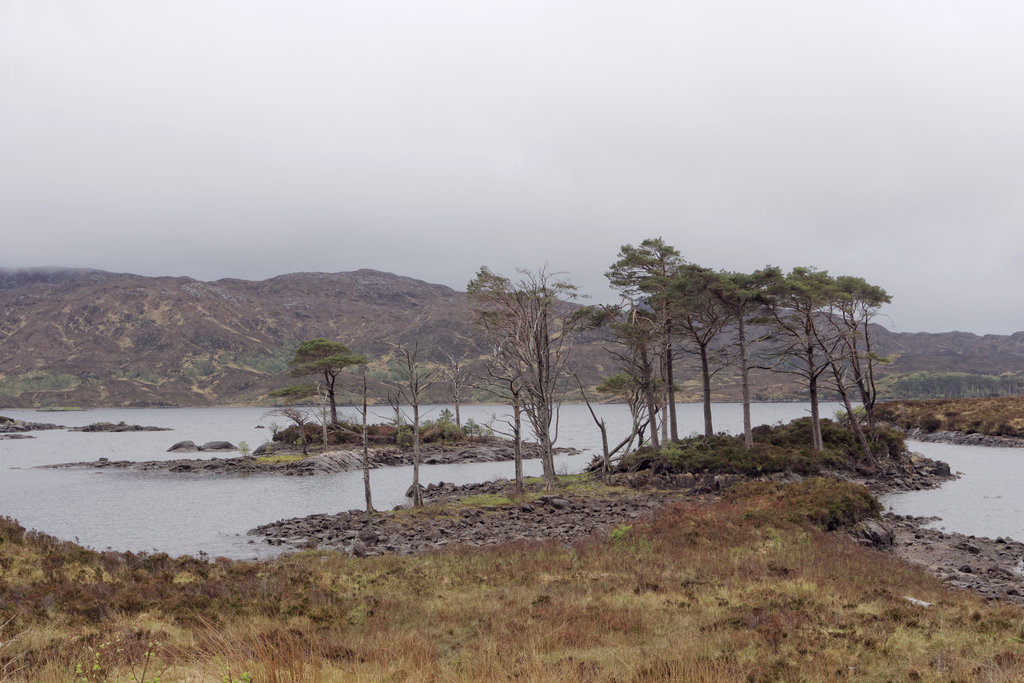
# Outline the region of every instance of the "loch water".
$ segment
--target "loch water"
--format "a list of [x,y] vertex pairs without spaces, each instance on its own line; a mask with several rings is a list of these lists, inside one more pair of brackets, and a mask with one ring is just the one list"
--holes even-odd
[[[32,432],[33,439],[0,440],[0,514],[17,519],[22,525],[94,548],[247,558],[268,557],[278,550],[245,533],[259,524],[320,513],[333,513],[363,507],[362,473],[357,472],[301,477],[261,474],[233,475],[81,468],[39,469],[42,465],[107,459],[142,461],[180,458],[166,449],[181,440],[246,442],[252,449],[270,439],[272,422],[286,423],[262,407],[111,409],[46,413],[27,410],[0,410],[0,415],[33,422],[54,422],[71,428],[102,421],[167,427],[174,431],[109,433],[59,430]],[[939,515],[949,530],[1024,538],[1024,524],[1019,493],[1010,492],[1019,477],[1007,474],[1024,463],[1023,449],[992,449],[913,443],[913,450],[947,461],[966,476],[935,491],[886,496],[882,503],[901,514]],[[601,436],[585,405],[565,405],[560,412],[558,445],[582,449],[578,454],[556,456],[556,469],[562,474],[582,471],[598,451]],[[512,462],[423,465],[420,478],[424,484],[444,482],[463,484],[513,477]],[[386,467],[370,471],[375,507],[385,510],[406,502],[404,495],[412,480],[412,467]],[[776,424],[809,414],[806,403],[760,403],[752,405],[753,424]],[[612,443],[628,432],[630,419],[625,405],[593,406],[606,423]],[[498,405],[471,405],[462,407],[462,417],[502,429],[507,409]],[[743,428],[740,404],[714,404],[715,430],[737,433]],[[680,433],[689,434],[704,430],[701,404],[679,404]],[[527,476],[540,475],[540,461],[524,461]],[[423,419],[435,419],[445,406],[426,407]],[[387,421],[389,408],[383,406],[370,421]],[[839,405],[822,404],[821,415],[833,415]],[[988,479],[989,463],[997,463],[997,475]],[[185,457],[212,457],[202,453]]]

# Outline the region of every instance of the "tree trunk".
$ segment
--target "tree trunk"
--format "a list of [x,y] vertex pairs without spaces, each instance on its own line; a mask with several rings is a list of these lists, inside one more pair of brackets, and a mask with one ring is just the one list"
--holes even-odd
[[874,376],[874,358],[871,343],[869,329],[869,323],[865,320],[864,328],[865,352],[867,356],[867,389],[868,399],[864,404],[865,409],[867,416],[869,430],[874,434],[876,429],[874,414],[874,409],[877,398],[877,389]]
[[671,347],[666,349],[666,380],[668,392],[668,415],[671,439],[674,443],[679,441],[674,384],[674,360]]
[[813,449],[817,454],[823,452],[823,442],[820,423],[817,379],[817,375],[812,373],[809,383],[809,395],[811,406],[811,422]]
[[849,398],[848,392],[839,370],[834,363],[832,369],[836,384],[836,387],[841,396],[853,431],[860,444],[865,457],[873,466],[877,466],[877,462],[870,448],[870,445],[855,413]]
[[648,424],[651,432],[651,446],[656,450],[660,449],[660,444],[657,429],[657,406],[653,386],[653,375],[649,356],[645,348],[641,353],[641,361],[645,379],[644,386],[644,390],[649,416]]
[[751,418],[748,353],[745,331],[745,324],[742,311],[739,317],[739,328],[738,332],[740,352],[742,397],[743,403],[743,415],[744,443],[747,450],[751,449],[753,445]]
[[523,466],[522,449],[521,426],[522,426],[520,396],[517,390],[513,394],[514,424],[514,450],[515,472],[515,486],[516,490],[519,495],[524,495],[525,489],[523,478]]
[[363,378],[362,417],[362,462],[363,478],[366,512],[374,512],[370,482],[369,452],[368,447],[367,400],[367,391],[366,378],[364,369]]
[[419,419],[418,400],[412,403],[414,420],[413,430],[414,442],[413,447],[414,451],[413,504],[414,507],[423,507],[422,493],[419,481],[420,453],[420,426]]
[[706,345],[702,344],[700,347],[700,354],[702,375],[703,391],[703,399],[704,427],[705,437],[712,437],[714,433],[712,419],[711,392],[711,379],[710,375],[708,354]]
[[661,435],[661,443],[665,444],[669,443],[668,422],[667,416],[668,412],[668,399],[667,376],[667,371],[663,367],[661,375],[663,382],[660,401],[661,407],[660,411],[661,415],[660,429]]
[[325,382],[326,390],[330,405],[331,413],[331,418],[332,424],[338,424],[338,419],[334,386],[334,379],[325,371]]
[[327,405],[321,400],[322,415],[321,413],[322,421],[322,429],[323,449],[326,453],[328,449],[328,436],[327,413]]

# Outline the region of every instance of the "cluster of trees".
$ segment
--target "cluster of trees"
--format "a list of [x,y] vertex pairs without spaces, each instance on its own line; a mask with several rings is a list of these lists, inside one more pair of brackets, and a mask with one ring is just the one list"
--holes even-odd
[[[836,392],[843,401],[866,457],[873,461],[869,438],[854,415],[853,401],[858,401],[866,411],[869,429],[874,429],[873,410],[877,395],[874,376],[875,364],[880,360],[872,350],[869,324],[881,306],[891,300],[884,290],[856,276],[831,277],[827,272],[801,267],[785,273],[772,265],[751,273],[716,271],[684,260],[676,249],[659,238],[623,246],[606,276],[622,297],[620,305],[599,310],[594,319],[619,342],[613,351],[623,371],[600,388],[626,398],[633,410],[635,432],[640,436],[649,428],[651,446],[679,439],[675,408],[674,366],[680,354],[691,354],[699,359],[703,392],[705,436],[714,435],[711,406],[713,376],[730,364],[739,371],[743,398],[744,436],[748,448],[752,443],[750,416],[750,369],[758,368],[795,374],[805,383],[811,405],[814,449],[822,451],[818,406],[823,383]],[[751,323],[758,334],[751,340]]]
[[983,375],[959,372],[916,372],[893,382],[889,390],[891,395],[896,398],[916,399],[927,398],[973,398],[1024,395],[1024,374],[1006,375],[1001,376]]
[[[413,503],[421,506],[419,479],[420,409],[426,389],[441,380],[447,384],[461,429],[460,406],[471,387],[485,386],[512,406],[508,435],[515,441],[515,485],[523,487],[521,444],[526,423],[540,447],[544,481],[549,488],[555,486],[554,448],[560,402],[575,391],[590,405],[587,389],[572,369],[572,347],[582,332],[603,332],[619,370],[596,387],[604,396],[627,403],[633,416],[631,433],[610,449],[604,423],[591,411],[602,435],[605,467],[617,452],[645,442],[656,448],[679,439],[675,392],[675,365],[686,353],[698,359],[703,390],[705,436],[714,436],[711,407],[713,378],[725,367],[737,370],[742,384],[744,439],[748,449],[753,445],[750,412],[750,370],[757,368],[795,374],[805,383],[811,405],[814,450],[823,450],[818,411],[820,391],[826,387],[840,396],[867,459],[874,463],[870,434],[874,430],[875,366],[880,360],[872,350],[869,322],[890,298],[884,290],[858,277],[836,277],[812,268],[795,268],[787,274],[772,265],[751,273],[716,271],[684,260],[678,250],[657,237],[622,247],[606,275],[622,300],[615,306],[579,306],[577,288],[556,272],[519,270],[515,279],[481,268],[466,288],[479,339],[488,351],[485,377],[471,376],[466,356],[447,354],[445,363],[425,363],[418,345],[396,347],[400,364],[397,382],[387,397],[398,415],[402,403],[411,407],[414,457]],[[340,372],[355,365],[362,379],[363,467],[367,510],[372,510],[366,440],[367,400],[366,357],[354,355],[341,343],[317,338],[300,345],[289,365],[293,374],[317,377],[316,394],[321,397],[326,445],[327,409],[332,423],[337,423],[335,388]],[[863,427],[853,403],[862,405],[867,420]],[[302,389],[287,389],[277,394],[286,397]]]
[[[713,376],[730,365],[738,369],[742,384],[745,444],[752,446],[749,370],[757,368],[796,374],[805,382],[811,404],[814,450],[823,450],[818,411],[819,397],[824,385],[841,396],[866,458],[874,462],[870,436],[877,393],[873,371],[879,359],[872,350],[869,324],[881,306],[891,300],[884,290],[858,277],[836,277],[811,268],[795,268],[787,274],[771,265],[752,273],[719,272],[684,260],[677,249],[657,238],[622,247],[606,276],[622,297],[618,306],[578,306],[576,287],[546,270],[520,271],[518,281],[482,268],[467,288],[479,332],[491,352],[490,376],[500,380],[512,402],[517,437],[521,414],[525,414],[544,455],[544,478],[551,485],[556,480],[551,456],[559,401],[571,389],[572,380],[589,406],[586,390],[571,369],[571,351],[574,338],[583,330],[605,330],[620,372],[606,379],[597,390],[629,404],[633,420],[632,432],[617,446],[610,450],[602,421],[593,416],[602,432],[606,468],[614,452],[645,441],[655,448],[679,438],[675,393],[675,364],[683,353],[699,358],[703,391],[705,436],[714,435],[711,406]],[[867,416],[867,433],[856,416],[854,402],[863,406]]]

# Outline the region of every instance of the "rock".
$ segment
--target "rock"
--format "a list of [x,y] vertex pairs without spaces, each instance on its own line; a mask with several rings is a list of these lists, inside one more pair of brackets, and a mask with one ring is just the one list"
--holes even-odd
[[236,446],[227,441],[208,441],[198,449],[202,451],[229,451],[237,450]]
[[166,450],[169,452],[197,452],[199,449],[197,445],[191,440],[184,440],[176,443]]
[[352,544],[352,554],[357,557],[365,557],[367,553],[366,545],[357,537]]
[[862,544],[881,549],[886,549],[893,545],[895,538],[895,534],[892,528],[886,524],[877,520],[871,519],[864,519],[857,523],[849,532],[852,537]]

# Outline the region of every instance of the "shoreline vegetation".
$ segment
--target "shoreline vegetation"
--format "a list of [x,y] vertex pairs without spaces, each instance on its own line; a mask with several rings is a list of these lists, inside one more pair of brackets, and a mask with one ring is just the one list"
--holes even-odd
[[207,680],[241,681],[427,680],[846,680],[1019,680],[1024,677],[1024,545],[1008,539],[982,539],[923,528],[927,520],[883,515],[877,493],[933,487],[952,477],[947,466],[907,451],[899,432],[876,433],[877,462],[864,462],[849,428],[822,419],[823,452],[809,449],[809,418],[756,430],[752,457],[743,456],[742,437],[695,437],[623,457],[614,470],[561,477],[554,491],[532,478],[520,494],[507,481],[465,486],[435,485],[423,490],[424,507],[373,513],[357,511],[276,522],[253,530],[254,540],[297,549],[268,561],[244,561],[91,550],[0,520],[0,681]]

